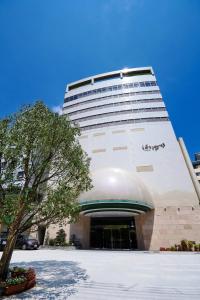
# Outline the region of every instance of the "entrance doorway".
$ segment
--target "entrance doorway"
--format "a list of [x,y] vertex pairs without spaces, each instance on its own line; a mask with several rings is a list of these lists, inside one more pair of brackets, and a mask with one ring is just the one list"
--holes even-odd
[[99,217],[93,218],[92,216],[91,220],[90,241],[90,247],[98,249],[137,249],[136,231],[135,226],[135,222],[133,217],[123,217],[125,218],[117,217],[104,217],[106,218]]

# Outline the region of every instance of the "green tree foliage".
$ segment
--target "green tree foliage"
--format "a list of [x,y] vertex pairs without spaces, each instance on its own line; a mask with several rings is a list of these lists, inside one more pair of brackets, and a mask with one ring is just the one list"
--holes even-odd
[[[72,126],[69,120],[66,116],[61,116],[51,111],[41,102],[37,102],[32,106],[26,106],[17,113],[6,118],[0,121],[0,157],[4,165],[0,170],[0,222],[8,224],[9,230],[9,234],[6,246],[0,262],[0,279],[5,278],[15,242],[17,234],[25,231],[34,225],[55,223],[60,222],[66,218],[72,218],[77,215],[78,209],[77,198],[82,192],[91,188],[91,181],[89,177],[89,159],[86,154],[82,149],[77,139],[80,132],[78,127]],[[23,170],[24,177],[20,184],[16,186],[16,170]]]

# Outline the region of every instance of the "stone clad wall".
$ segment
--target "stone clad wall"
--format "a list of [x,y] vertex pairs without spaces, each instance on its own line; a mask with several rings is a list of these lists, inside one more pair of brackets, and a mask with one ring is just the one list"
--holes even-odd
[[79,240],[81,244],[84,249],[88,249],[89,248],[90,232],[90,219],[89,217],[80,215],[79,218],[78,222],[73,224],[74,223],[70,224],[70,236],[73,234],[76,238],[77,239]]
[[140,232],[139,241],[139,247],[141,250],[141,245],[144,250],[158,250],[162,247],[170,247],[175,245],[173,244],[179,244],[181,240],[185,239],[193,241],[200,243],[200,206],[183,206],[181,207],[158,207],[153,211],[141,216],[136,217],[136,226],[138,223],[138,231],[141,230],[142,234]]

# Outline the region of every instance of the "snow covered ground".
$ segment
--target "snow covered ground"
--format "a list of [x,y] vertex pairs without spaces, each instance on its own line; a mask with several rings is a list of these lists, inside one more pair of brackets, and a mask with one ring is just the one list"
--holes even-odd
[[194,253],[162,253],[117,251],[55,250],[42,249],[37,251],[26,251],[16,250],[13,255],[12,261],[13,265],[28,266],[33,266],[36,270],[38,279],[36,287],[28,291],[18,295],[9,297],[9,300],[20,299],[32,299],[41,300],[48,299],[52,300],[56,299],[61,300],[67,299],[72,300],[117,300],[121,299],[132,300],[155,300],[160,299],[165,300],[182,299],[180,300],[200,299],[200,254]]

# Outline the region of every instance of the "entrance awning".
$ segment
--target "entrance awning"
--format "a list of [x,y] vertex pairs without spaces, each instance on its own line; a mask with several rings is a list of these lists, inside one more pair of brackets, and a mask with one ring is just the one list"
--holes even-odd
[[148,203],[140,201],[135,200],[95,200],[93,201],[81,201],[80,204],[80,209],[82,214],[86,215],[91,214],[97,212],[124,212],[128,212],[132,213],[137,214],[145,213],[153,209],[153,206],[152,206]]

